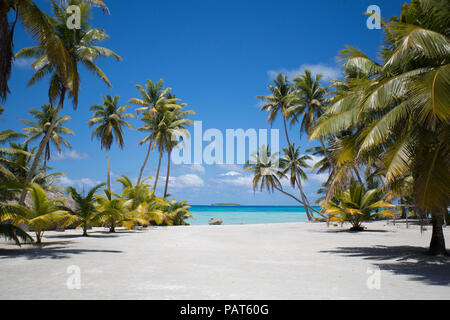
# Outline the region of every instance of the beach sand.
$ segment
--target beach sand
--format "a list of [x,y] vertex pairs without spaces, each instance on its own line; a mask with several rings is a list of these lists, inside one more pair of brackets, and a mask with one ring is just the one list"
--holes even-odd
[[[49,232],[44,236],[45,246],[41,248],[26,246],[20,248],[0,241],[0,299],[233,299],[450,299],[450,259],[443,257],[429,257],[424,254],[430,241],[431,227],[422,234],[416,225],[407,230],[403,224],[387,225],[385,221],[367,224],[369,231],[361,233],[351,233],[340,227],[327,227],[322,223],[298,223],[263,225],[171,227],[167,228],[154,227],[135,231],[120,230],[117,234],[109,234],[103,229],[93,229],[89,238],[79,237],[81,231]],[[66,281],[75,279],[67,272],[80,269],[81,289],[68,289]],[[450,246],[450,228],[446,228],[445,233],[448,248]]]

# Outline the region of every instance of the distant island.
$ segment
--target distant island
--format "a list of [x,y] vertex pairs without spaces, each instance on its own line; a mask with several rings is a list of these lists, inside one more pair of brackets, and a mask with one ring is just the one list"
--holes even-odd
[[213,203],[215,204],[211,204],[211,206],[240,206],[240,204],[230,203]]

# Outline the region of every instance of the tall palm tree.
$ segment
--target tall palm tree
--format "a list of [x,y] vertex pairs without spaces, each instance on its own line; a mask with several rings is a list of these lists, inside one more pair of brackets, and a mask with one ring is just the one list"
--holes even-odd
[[71,187],[68,188],[68,193],[75,202],[76,204],[76,210],[65,207],[65,210],[70,213],[73,217],[73,221],[77,223],[83,230],[83,236],[86,237],[88,236],[87,230],[92,223],[94,223],[98,213],[97,208],[97,199],[94,194],[102,187],[106,184],[102,183],[94,187],[84,195],[78,192],[75,188]]
[[130,106],[118,106],[119,96],[112,98],[109,94],[105,97],[103,97],[103,105],[95,105],[91,106],[90,110],[93,114],[92,118],[87,122],[90,127],[97,125],[92,134],[92,138],[96,137],[100,140],[102,149],[106,148],[107,174],[107,186],[109,191],[111,191],[109,152],[114,141],[115,141],[122,150],[124,146],[123,133],[123,126],[133,130],[133,126],[124,119],[135,118],[135,115],[130,113],[125,113]]
[[[64,62],[65,70],[63,74],[60,68],[60,64],[56,64],[51,56],[60,54],[60,52],[51,52],[41,45],[25,48],[19,51],[15,57],[37,58],[33,65],[36,72],[27,85],[31,85],[49,75],[51,77],[49,91],[50,102],[52,106],[59,97],[59,102],[53,119],[46,134],[42,140],[38,148],[27,178],[29,184],[43,153],[50,139],[50,135],[53,130],[60,112],[64,105],[65,98],[67,93],[72,100],[74,107],[77,107],[80,84],[80,78],[78,70],[80,64],[100,78],[109,86],[112,86],[105,74],[94,62],[100,57],[113,57],[120,62],[121,58],[111,50],[95,45],[98,42],[109,38],[103,29],[91,29],[90,25],[91,9],[87,3],[76,0],[72,0],[66,4],[59,6],[56,2],[52,1],[52,9],[54,17],[47,16],[47,19],[56,32],[56,36],[66,52]],[[80,29],[69,30],[67,26],[67,20],[70,14],[66,12],[66,6],[71,4],[77,4],[80,9],[80,15],[81,25]],[[23,204],[27,191],[25,190],[21,196],[20,203]]]
[[[286,140],[288,144],[288,147],[293,157],[294,152],[293,146],[290,140],[287,127],[287,122],[289,118],[291,108],[300,103],[299,97],[294,85],[290,83],[287,77],[279,73],[274,81],[274,85],[269,85],[268,88],[272,95],[261,95],[256,97],[262,100],[266,103],[262,106],[261,110],[269,113],[267,121],[272,124],[280,112],[282,117]],[[303,202],[309,203],[305,194],[304,193],[301,181],[298,181],[298,187],[302,196],[306,201]],[[309,209],[313,209],[309,204]]]
[[302,75],[300,75],[294,79],[294,84],[297,91],[298,101],[295,105],[289,108],[288,113],[292,123],[295,123],[301,120],[300,133],[305,133],[309,136],[310,133],[318,118],[323,114],[326,103],[327,93],[327,88],[322,87],[320,82],[323,76],[320,74],[313,76],[310,70],[306,69]]
[[268,88],[272,95],[260,95],[256,97],[261,100],[265,103],[260,110],[269,113],[267,121],[271,124],[276,120],[277,116],[281,113],[282,118],[284,127],[285,135],[287,141],[290,149],[292,144],[291,144],[287,128],[287,122],[289,114],[288,112],[289,108],[290,108],[298,102],[298,97],[295,88],[293,84],[289,82],[287,76],[283,76],[282,74],[278,74],[278,75],[273,81],[275,85],[269,85]]
[[[20,120],[24,123],[31,126],[23,129],[29,137],[24,141],[27,143],[36,140],[46,135],[47,132],[55,115],[55,108],[48,104],[41,106],[41,110],[36,109],[32,109],[28,112],[37,120],[35,122],[27,120]],[[45,147],[44,158],[44,172],[47,168],[47,161],[51,159],[51,150],[50,145],[52,142],[60,153],[63,145],[71,149],[72,148],[69,142],[62,136],[63,134],[74,135],[73,131],[63,126],[63,124],[72,118],[68,116],[58,117],[54,127],[50,135],[50,139]]]
[[193,124],[193,121],[186,118],[189,115],[195,114],[193,110],[183,111],[179,109],[173,109],[173,110],[165,108],[164,110],[159,110],[163,115],[162,120],[158,124],[158,128],[155,137],[155,142],[158,146],[160,151],[163,150],[167,151],[168,155],[167,172],[165,181],[164,198],[168,197],[168,186],[170,177],[171,159],[171,154],[175,146],[176,147],[180,140],[182,141],[189,136],[187,129],[189,125]]
[[[135,85],[142,98],[133,98],[129,100],[129,103],[141,106],[136,110],[143,113],[142,121],[146,124],[137,130],[142,131],[149,131],[150,135],[143,139],[140,143],[140,145],[147,143],[149,143],[148,150],[143,164],[141,168],[137,183],[140,183],[146,166],[150,156],[151,151],[154,150],[154,138],[153,136],[155,129],[153,125],[156,121],[155,116],[158,110],[165,108],[172,109],[181,107],[177,103],[177,98],[169,96],[171,88],[164,88],[164,82],[162,79],[155,83],[148,79],[145,88],[140,85]],[[157,184],[157,178],[154,183]]]
[[312,138],[344,131],[350,132],[356,145],[358,157],[363,158],[376,154],[381,156],[385,170],[385,184],[388,185],[408,174],[413,176],[414,201],[416,209],[431,213],[433,218],[433,232],[429,250],[431,254],[446,254],[445,243],[442,228],[443,219],[442,214],[450,201],[450,151],[448,145],[450,134],[449,122],[450,112],[448,105],[450,98],[450,26],[446,1],[416,0],[407,5],[403,6],[401,16],[391,18],[389,22],[384,24],[386,35],[386,43],[382,50],[383,64],[377,64],[360,51],[350,47],[343,51],[348,77],[347,81],[349,89],[339,98],[319,122],[312,134]]
[[[47,53],[49,61],[53,64],[62,78],[66,78],[68,74],[67,65],[69,53],[66,49],[62,40],[58,35],[47,15],[31,0],[1,0],[0,5],[0,68],[2,71],[0,77],[0,101],[4,102],[9,92],[8,84],[14,59],[13,48],[13,41],[15,28],[18,21],[20,21],[33,38],[39,40],[39,46]],[[102,0],[84,0],[87,4],[98,6],[102,8],[104,12],[108,12],[108,8]],[[66,3],[70,1],[61,0],[61,2]]]

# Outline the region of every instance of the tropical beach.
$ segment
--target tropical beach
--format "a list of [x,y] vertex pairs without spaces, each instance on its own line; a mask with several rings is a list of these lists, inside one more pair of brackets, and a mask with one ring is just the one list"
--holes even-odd
[[[385,222],[368,224],[370,231],[364,234],[354,234],[341,227],[327,228],[324,224],[298,223],[226,226],[153,227],[149,230],[121,231],[111,236],[102,229],[93,230],[90,238],[80,238],[77,232],[49,233],[46,239],[47,244],[40,248],[18,248],[2,245],[0,249],[0,280],[2,284],[1,299],[20,297],[24,299],[106,299],[209,300],[213,299],[230,300],[366,299],[370,300],[389,299],[401,300],[434,299],[448,299],[450,292],[450,265],[447,257],[431,258],[425,255],[430,229],[422,234],[417,226],[406,229],[404,225],[386,226]],[[75,274],[68,272],[73,265],[79,266],[81,274],[81,289],[70,290],[71,276]],[[375,275],[379,267],[380,281],[371,282],[369,277]],[[445,236],[448,241],[450,234],[447,229]]]
[[[126,3],[98,0],[0,0],[0,299],[278,300],[345,299],[391,300],[446,299],[450,296],[450,260],[448,251],[450,211],[450,7],[447,0],[396,0],[374,5],[367,1],[339,4],[330,0],[302,4],[297,1],[225,2]],[[326,6],[327,10],[319,21],[313,17]]]

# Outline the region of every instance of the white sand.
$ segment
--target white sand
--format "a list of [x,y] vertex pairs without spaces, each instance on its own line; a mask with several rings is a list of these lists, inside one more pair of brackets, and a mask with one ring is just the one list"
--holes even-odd
[[[50,232],[46,234],[44,248],[17,247],[0,242],[0,299],[261,299],[450,299],[450,259],[442,257],[434,258],[423,255],[431,237],[430,229],[422,235],[417,227],[406,230],[404,226],[386,226],[385,221],[367,225],[372,232],[358,233],[342,232],[341,228],[332,227],[328,229],[324,224],[299,223],[270,225],[153,228],[141,231],[123,231],[114,235],[104,233],[102,229],[94,229],[90,238],[79,238],[80,231],[68,231],[64,233]],[[80,266],[81,274],[81,290],[68,290],[66,283],[68,277],[67,268],[72,265]],[[367,288],[368,268],[381,267],[380,290]],[[450,229],[445,231],[448,246],[450,246]]]

